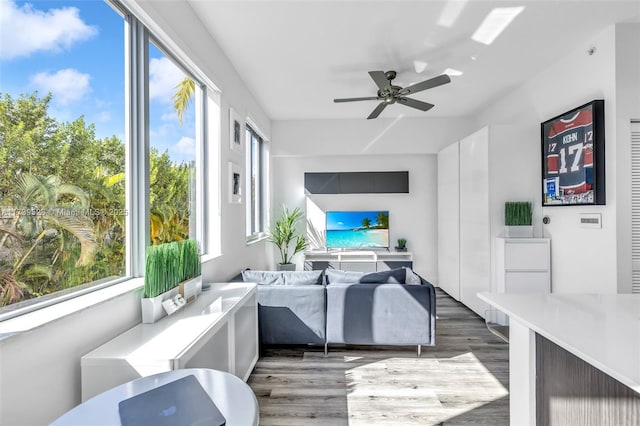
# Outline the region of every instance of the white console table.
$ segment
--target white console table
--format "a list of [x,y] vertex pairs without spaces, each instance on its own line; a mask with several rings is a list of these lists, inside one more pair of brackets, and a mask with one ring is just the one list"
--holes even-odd
[[410,268],[413,267],[413,257],[411,252],[401,252],[374,250],[360,250],[354,251],[347,250],[343,251],[310,251],[304,252],[305,269],[322,269],[329,268],[353,271],[372,272],[387,270],[405,266]]
[[216,283],[180,311],[153,324],[140,324],[94,350],[81,358],[82,401],[86,400],[104,391],[137,378],[184,368],[210,368],[231,373],[246,381],[258,360],[257,286],[253,283]]

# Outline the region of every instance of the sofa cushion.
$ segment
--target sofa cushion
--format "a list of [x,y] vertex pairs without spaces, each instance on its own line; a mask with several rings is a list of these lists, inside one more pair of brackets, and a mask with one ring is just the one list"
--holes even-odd
[[406,271],[406,276],[405,283],[409,285],[421,285],[422,281],[419,275],[418,275],[410,268],[405,267]]
[[327,284],[338,283],[343,283],[348,284],[355,283],[359,283],[361,278],[365,274],[364,272],[348,271],[339,270],[331,269],[327,269],[326,276]]
[[370,273],[336,270],[329,269],[326,273],[327,279],[327,284],[336,283],[348,284],[359,283],[369,283],[373,284],[386,283],[397,283],[404,284],[406,279],[406,272],[404,268],[398,268],[385,271]]
[[245,270],[241,272],[244,282],[254,282],[260,285],[317,285],[322,284],[322,271],[264,271]]

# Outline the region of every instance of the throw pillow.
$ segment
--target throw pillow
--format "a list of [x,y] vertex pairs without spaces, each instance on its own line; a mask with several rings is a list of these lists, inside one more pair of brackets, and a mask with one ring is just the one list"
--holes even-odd
[[406,270],[406,276],[405,283],[409,285],[421,285],[422,283],[420,276],[415,273],[411,268],[405,268]]
[[327,284],[336,283],[346,284],[359,283],[379,284],[380,283],[399,283],[404,284],[406,279],[406,273],[404,267],[390,270],[372,273],[368,273],[351,271],[334,270],[330,269],[326,271]]
[[393,269],[379,272],[366,274],[360,279],[360,283],[397,283],[404,284],[406,280],[406,270],[403,268]]

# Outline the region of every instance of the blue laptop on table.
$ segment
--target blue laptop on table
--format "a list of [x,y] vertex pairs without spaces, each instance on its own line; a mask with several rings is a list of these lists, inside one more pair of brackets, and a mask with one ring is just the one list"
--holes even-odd
[[122,426],[218,426],[226,425],[226,420],[195,376],[190,375],[119,402],[119,413]]

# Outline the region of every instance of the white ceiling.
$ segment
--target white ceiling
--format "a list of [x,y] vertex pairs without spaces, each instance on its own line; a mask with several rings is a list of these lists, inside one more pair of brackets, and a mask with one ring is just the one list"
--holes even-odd
[[[412,95],[418,99],[433,103],[437,106],[426,113],[396,104],[386,109],[380,117],[416,116],[433,117],[462,116],[472,114],[484,105],[537,73],[611,24],[637,18],[640,13],[640,0],[612,1],[485,1],[481,0],[379,1],[217,1],[187,0],[231,61],[241,77],[272,119],[365,118],[378,103],[374,101],[334,104],[333,98],[375,96],[377,88],[366,72],[373,70],[394,70],[399,72],[394,84],[404,86],[439,75],[447,68],[457,69],[464,74],[452,77],[452,83]],[[471,36],[493,8],[526,7],[491,45],[486,45],[472,40]],[[415,61],[428,63],[422,74],[416,72]],[[456,9],[460,12],[453,21]]]

